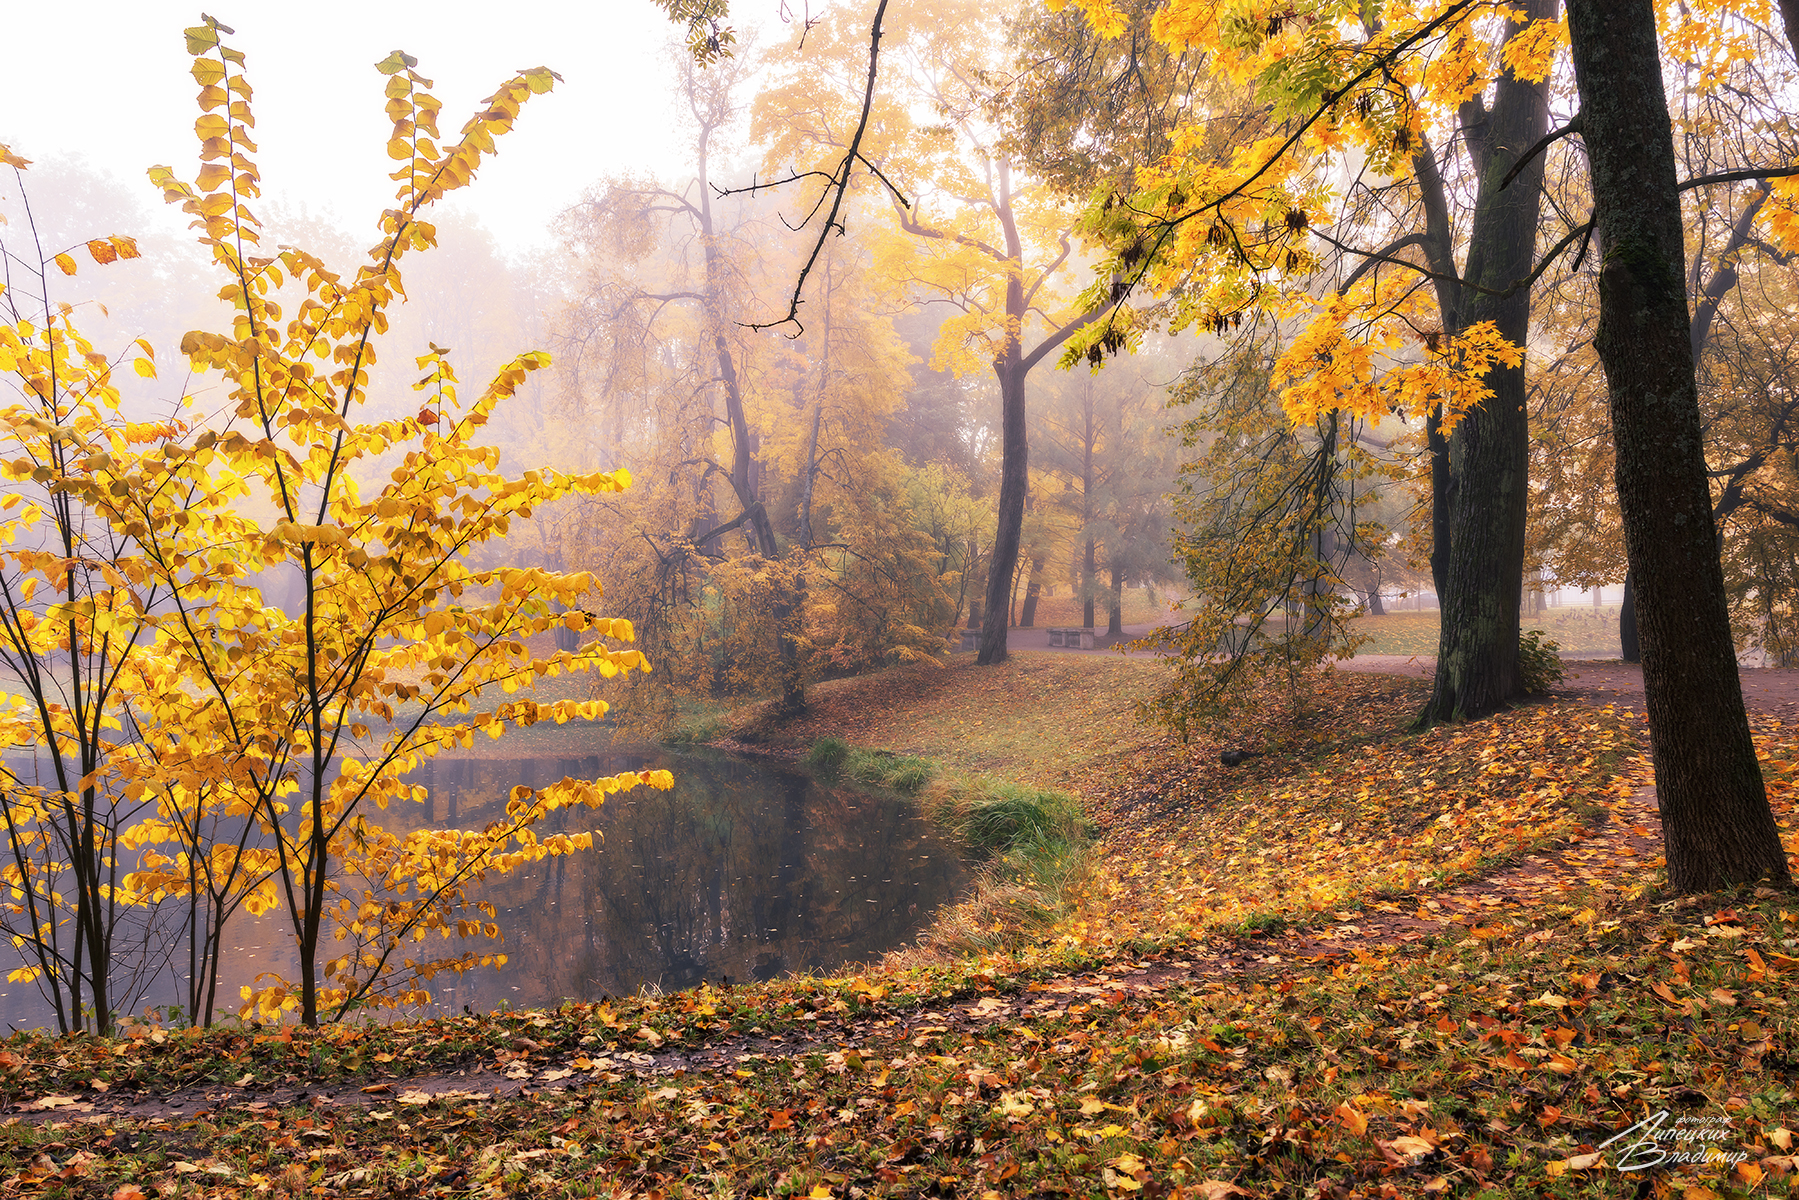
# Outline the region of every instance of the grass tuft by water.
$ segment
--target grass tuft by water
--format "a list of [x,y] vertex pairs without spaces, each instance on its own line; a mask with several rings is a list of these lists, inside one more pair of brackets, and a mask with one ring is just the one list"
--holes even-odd
[[928,759],[881,750],[852,747],[842,739],[834,736],[818,739],[803,760],[813,771],[826,778],[849,777],[863,783],[911,795],[917,795],[936,773],[936,765]]

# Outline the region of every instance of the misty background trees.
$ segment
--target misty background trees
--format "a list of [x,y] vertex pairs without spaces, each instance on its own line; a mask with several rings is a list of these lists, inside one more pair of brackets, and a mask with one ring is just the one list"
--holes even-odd
[[[1008,630],[1056,621],[1123,635],[1130,619],[1185,598],[1156,643],[1179,661],[1157,713],[1179,727],[1237,689],[1353,649],[1358,614],[1428,587],[1443,603],[1436,692],[1424,721],[1473,717],[1518,700],[1520,608],[1528,590],[1624,584],[1627,658],[1643,591],[1613,483],[1617,470],[1596,280],[1607,250],[1559,5],[1453,3],[1351,22],[1285,9],[1243,27],[1149,0],[1011,8],[918,0],[886,14],[872,94],[868,13],[837,8],[759,45],[701,19],[666,63],[681,169],[618,175],[597,154],[591,184],[556,220],[552,250],[517,258],[466,212],[436,214],[437,253],[411,272],[389,334],[416,355],[454,351],[461,370],[489,374],[525,344],[552,351],[492,422],[508,470],[630,470],[632,487],[545,504],[470,562],[593,572],[657,669],[613,684],[641,720],[662,721],[683,697],[768,697],[793,712],[820,678],[945,658],[972,627],[981,664],[1005,658]],[[1673,14],[1670,89],[1701,458],[1723,581],[1719,644],[1789,662],[1799,644],[1791,382],[1792,128],[1777,99],[1792,82],[1792,54],[1779,35],[1731,12],[1711,24]],[[86,293],[95,341],[180,346],[206,299],[201,256],[142,217],[148,190],[66,157],[33,172],[34,226],[9,193],[8,221],[56,246],[143,224],[143,252]],[[331,215],[276,201],[264,215],[269,236],[350,264],[359,243]],[[369,411],[401,420],[420,410],[404,355],[370,369]],[[300,602],[273,578],[261,582],[274,607]],[[826,208],[837,222],[807,260]],[[127,400],[153,404],[155,389],[131,383]]]

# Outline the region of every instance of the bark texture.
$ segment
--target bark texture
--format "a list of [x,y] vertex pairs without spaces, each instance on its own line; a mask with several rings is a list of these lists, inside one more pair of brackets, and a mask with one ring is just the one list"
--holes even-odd
[[1620,610],[1620,640],[1622,662],[1641,663],[1641,647],[1635,607],[1635,577],[1627,570],[1624,585],[1624,594]]
[[1745,712],[1730,628],[1704,455],[1683,264],[1685,260],[1673,141],[1663,88],[1652,0],[1569,0],[1569,28],[1591,171],[1601,260],[1598,352],[1605,367],[1616,448],[1616,477],[1641,644],[1647,709],[1670,883],[1681,892],[1707,891],[1768,878],[1790,884],[1789,870],[1767,799]]
[[[1528,417],[1525,401],[1525,375],[1523,366],[1492,370],[1486,380],[1494,395],[1458,423],[1449,439],[1448,544],[1438,585],[1442,615],[1436,678],[1420,724],[1484,716],[1505,706],[1522,693],[1518,644],[1528,492]],[[1547,83],[1524,82],[1508,72],[1499,77],[1490,109],[1471,100],[1461,116],[1479,180],[1463,282],[1453,299],[1451,327],[1458,330],[1489,319],[1512,344],[1524,346],[1529,334],[1530,289],[1512,286],[1531,274],[1540,212],[1543,158],[1540,154],[1503,188],[1499,184],[1521,156],[1548,132]],[[1521,21],[1508,27],[1508,34],[1535,20],[1555,18],[1558,0],[1527,0]]]

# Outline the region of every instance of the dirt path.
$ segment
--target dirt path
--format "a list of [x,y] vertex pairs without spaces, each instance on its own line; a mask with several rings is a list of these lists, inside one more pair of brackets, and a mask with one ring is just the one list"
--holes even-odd
[[[1644,692],[1641,666],[1612,659],[1563,659],[1568,674],[1563,683],[1549,694],[1554,698],[1602,704],[1610,703],[1639,712],[1644,708]],[[1789,721],[1799,721],[1799,669],[1740,667],[1739,672],[1746,705],[1751,712],[1768,713]],[[1336,664],[1339,670],[1431,678],[1436,670],[1434,656],[1364,655]]]

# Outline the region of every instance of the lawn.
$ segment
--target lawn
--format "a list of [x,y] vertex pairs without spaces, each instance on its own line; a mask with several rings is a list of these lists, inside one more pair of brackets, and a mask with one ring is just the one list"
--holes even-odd
[[[1180,597],[1165,591],[1152,591],[1140,588],[1124,588],[1121,607],[1122,623],[1126,625],[1160,624],[1167,621]],[[1035,628],[1081,626],[1082,604],[1072,592],[1064,590],[1063,594],[1040,597],[1034,620]],[[1095,621],[1098,628],[1107,626],[1109,597],[1103,595],[1095,603]]]
[[1026,783],[1048,785],[1063,781],[1087,762],[1125,747],[1148,744],[1158,736],[1138,723],[1134,708],[1163,684],[1169,672],[1156,660],[1098,653],[1090,655],[1017,654],[995,667],[978,667],[971,656],[953,656],[946,666],[910,665],[865,677],[824,682],[811,689],[811,710],[801,718],[770,729],[759,724],[754,735],[766,743],[801,751],[823,736],[839,736],[855,745],[937,760],[949,772],[997,774]]
[[[1540,614],[1524,616],[1521,630],[1541,630],[1556,643],[1562,654],[1595,657],[1617,657],[1621,652],[1618,633],[1618,606],[1569,606],[1547,609]],[[1363,616],[1353,622],[1355,630],[1368,638],[1357,653],[1435,656],[1438,646],[1440,612],[1433,610],[1418,612],[1395,612],[1382,616]]]

